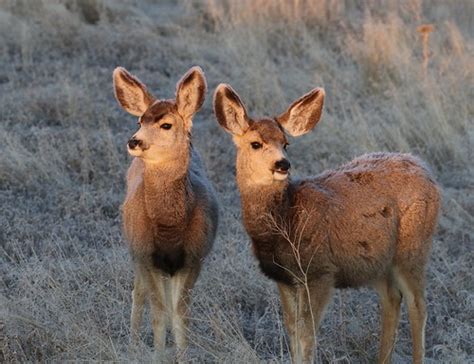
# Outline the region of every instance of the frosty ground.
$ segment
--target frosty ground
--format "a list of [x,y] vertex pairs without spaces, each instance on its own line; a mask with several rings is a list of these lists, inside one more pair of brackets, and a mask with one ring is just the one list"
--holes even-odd
[[[200,65],[206,74],[211,93],[219,82],[228,82],[240,93],[253,116],[275,115],[283,111],[292,100],[319,85],[327,91],[324,117],[314,132],[290,143],[289,156],[296,176],[316,174],[368,151],[408,151],[428,161],[443,189],[443,209],[428,271],[426,348],[427,362],[462,363],[474,360],[474,318],[473,248],[474,233],[473,142],[473,2],[382,0],[362,2],[321,0],[315,1],[226,0],[211,1],[44,0],[40,1],[8,0],[0,3],[0,332],[0,362],[83,360],[146,361],[153,357],[150,321],[144,323],[142,348],[134,354],[128,351],[132,272],[125,241],[121,235],[119,207],[124,197],[124,179],[129,160],[124,144],[136,129],[136,121],[119,109],[113,97],[111,71],[120,64],[141,78],[159,98],[172,98],[176,81],[191,65]],[[193,143],[203,156],[221,202],[221,225],[217,240],[192,295],[189,362],[289,362],[288,347],[275,286],[260,273],[240,221],[239,197],[234,179],[234,148],[229,137],[219,129],[212,113],[210,92],[203,109],[194,120]],[[337,291],[320,329],[317,357],[320,362],[374,362],[378,348],[379,306],[376,293],[368,289]],[[410,362],[411,345],[407,317],[403,311],[394,358],[397,363]],[[416,27],[427,22],[435,27],[426,44],[429,51],[424,57],[422,38]]]

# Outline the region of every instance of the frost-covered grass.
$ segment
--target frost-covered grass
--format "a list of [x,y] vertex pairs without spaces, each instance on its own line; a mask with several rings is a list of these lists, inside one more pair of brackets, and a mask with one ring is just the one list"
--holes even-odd
[[[426,349],[427,361],[465,363],[473,360],[474,279],[473,274],[474,211],[473,174],[474,109],[473,104],[474,49],[471,1],[376,0],[366,2],[318,0],[173,1],[79,0],[4,0],[0,4],[0,362],[81,360],[144,361],[153,360],[151,323],[144,323],[143,347],[136,353],[128,353],[132,273],[126,245],[120,231],[119,206],[124,197],[124,177],[129,160],[124,144],[136,129],[135,120],[120,110],[113,97],[111,73],[120,64],[143,79],[160,98],[172,97],[176,80],[192,65],[199,64],[205,71],[211,92],[219,82],[228,82],[239,92],[254,116],[273,115],[283,111],[291,101],[316,86],[324,86],[327,93],[324,117],[314,132],[292,143],[288,151],[297,175],[315,174],[368,151],[405,151],[419,155],[431,165],[444,191],[443,210],[428,272]],[[203,157],[220,196],[222,217],[218,239],[193,292],[190,362],[289,362],[288,350],[276,288],[259,271],[240,221],[239,199],[234,179],[234,149],[229,137],[219,129],[212,114],[210,93],[203,109],[195,119],[193,140]],[[377,353],[379,330],[378,299],[374,291],[366,289],[337,292],[319,331],[318,359],[322,362],[374,362]],[[406,311],[402,317],[393,361],[409,363],[411,348]],[[428,40],[428,67],[423,68],[423,41],[416,27],[427,22],[435,27]]]

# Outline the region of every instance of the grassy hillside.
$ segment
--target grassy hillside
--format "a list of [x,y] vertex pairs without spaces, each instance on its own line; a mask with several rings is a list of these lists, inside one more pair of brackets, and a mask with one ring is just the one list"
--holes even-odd
[[[135,131],[137,121],[120,110],[113,97],[111,71],[120,64],[141,78],[161,98],[173,97],[175,83],[190,66],[198,64],[205,70],[211,93],[219,82],[229,82],[239,93],[254,116],[279,114],[296,98],[316,86],[323,86],[327,93],[324,117],[314,132],[290,143],[289,154],[296,176],[313,175],[368,151],[409,151],[428,161],[443,189],[443,209],[428,272],[426,350],[428,362],[463,363],[474,360],[474,295],[473,264],[474,222],[473,152],[474,132],[474,45],[473,2],[469,0],[374,0],[370,1],[332,0],[204,0],[200,1],[104,0],[2,0],[0,10],[0,361],[128,360],[147,361],[153,357],[151,324],[146,321],[140,353],[128,353],[132,272],[125,241],[121,235],[119,208],[125,193],[124,177],[130,161],[124,144]],[[202,111],[196,116],[192,139],[203,156],[220,197],[222,208],[221,228],[214,249],[193,292],[190,362],[289,362],[288,349],[275,286],[260,273],[240,221],[239,199],[234,178],[234,146],[213,118],[210,92]],[[373,362],[378,349],[379,311],[377,295],[370,289],[338,291],[328,310],[319,333],[319,362]],[[396,363],[409,363],[411,347],[407,317],[403,311],[394,358]],[[435,27],[425,40],[417,28],[424,23]]]

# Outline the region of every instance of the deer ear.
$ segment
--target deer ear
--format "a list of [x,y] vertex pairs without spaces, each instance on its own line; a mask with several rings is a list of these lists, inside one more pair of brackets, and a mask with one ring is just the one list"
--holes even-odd
[[321,117],[324,102],[325,92],[323,88],[316,88],[297,100],[281,115],[276,119],[289,134],[296,137],[307,133],[312,130],[319,121]]
[[178,112],[186,121],[189,121],[192,117],[201,107],[204,102],[207,89],[206,79],[201,68],[197,66],[190,69],[181,79],[177,84],[176,97]]
[[148,91],[143,83],[139,79],[132,75],[125,69],[121,67],[117,67],[113,73],[113,79],[115,95],[118,102],[124,110],[135,116],[141,117],[153,102],[154,98]]
[[250,120],[248,117],[246,109],[237,93],[233,90],[231,86],[226,84],[220,84],[216,89],[214,96],[214,110],[218,123],[228,132],[235,135],[243,135],[250,125]]

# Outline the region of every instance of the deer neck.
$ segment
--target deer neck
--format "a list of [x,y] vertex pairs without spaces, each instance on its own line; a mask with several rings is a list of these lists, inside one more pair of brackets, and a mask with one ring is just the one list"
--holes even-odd
[[241,198],[242,212],[245,227],[249,235],[254,239],[258,239],[272,235],[272,231],[277,227],[281,227],[288,219],[291,202],[290,195],[290,183],[288,180],[275,182],[269,185],[250,185],[238,180],[240,176],[237,176]]
[[163,227],[185,226],[186,221],[194,199],[188,173],[188,169],[190,161],[190,149],[174,160],[168,163],[160,164],[145,163],[143,180],[146,210],[149,217],[156,224]]

